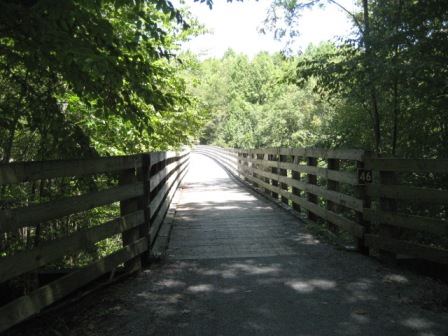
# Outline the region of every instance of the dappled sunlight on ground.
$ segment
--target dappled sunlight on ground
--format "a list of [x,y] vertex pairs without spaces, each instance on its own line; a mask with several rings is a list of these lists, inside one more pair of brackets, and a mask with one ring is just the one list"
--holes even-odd
[[402,283],[404,284],[409,282],[408,278],[402,275],[398,274],[389,274],[384,277],[383,281],[391,283]]
[[335,288],[336,287],[336,283],[332,281],[317,279],[313,279],[307,281],[295,280],[286,282],[285,284],[300,293],[309,293],[315,290],[315,289],[326,290],[330,290]]
[[431,321],[426,318],[418,317],[409,317],[407,318],[406,318],[402,321],[400,323],[414,332],[417,332],[418,335],[433,335],[435,334],[431,331],[436,325],[435,323]]
[[207,284],[197,284],[199,285],[190,286],[186,289],[188,293],[189,292],[195,293],[206,292],[210,292],[214,290],[215,289],[213,285]]
[[[343,277],[333,265],[332,260],[328,260],[319,267],[317,263],[302,262],[296,257],[285,257],[280,261],[273,257],[266,258],[187,260],[171,260],[138,279],[127,296],[137,298],[124,316],[128,324],[133,324],[140,312],[144,312],[147,320],[145,332],[152,335],[346,335],[446,335],[448,318],[420,308],[416,305],[404,304],[400,299],[410,299],[415,293],[408,291],[409,281],[416,287],[415,279],[404,282],[391,283],[383,279],[408,277],[389,271],[385,268],[378,269],[377,264],[370,262],[357,268],[353,254],[345,254],[352,265],[343,269]],[[342,256],[336,255],[329,259],[337,259]],[[369,278],[360,274],[369,272]]]

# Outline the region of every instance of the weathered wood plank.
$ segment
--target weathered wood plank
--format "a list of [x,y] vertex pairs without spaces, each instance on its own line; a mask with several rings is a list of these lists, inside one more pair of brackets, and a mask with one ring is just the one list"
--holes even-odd
[[183,165],[188,161],[188,157],[184,156],[177,161],[175,161],[171,163],[158,172],[150,178],[150,192],[152,192],[161,182],[167,176],[173,171],[177,169],[179,165],[180,166]]
[[242,158],[242,161],[250,163],[254,163],[259,165],[263,167],[273,167],[291,170],[293,172],[310,174],[326,178],[326,179],[335,180],[342,183],[346,183],[352,185],[356,185],[358,184],[356,173],[347,172],[343,171],[335,171],[320,167],[310,166],[292,163],[282,162],[268,161],[258,160],[247,158]]
[[89,159],[67,160],[40,161],[28,162],[15,162],[7,164],[0,164],[0,185],[3,185],[46,179],[66,177],[87,175],[91,174],[111,172],[126,169],[141,167],[142,162],[141,155],[128,156],[108,157]]
[[[278,172],[278,173],[282,178],[287,178],[288,174],[288,170],[286,169],[280,168]],[[287,182],[286,184],[286,180],[282,180],[278,182],[280,182],[280,185],[281,189],[286,190],[288,190],[289,186]],[[284,155],[280,155],[279,157],[279,161],[284,162],[285,162],[288,160],[288,156]],[[284,204],[289,205],[289,199],[282,196],[282,198],[281,199]],[[288,180],[290,180],[289,177]]]
[[426,188],[421,188],[404,186],[396,185],[382,185],[373,184],[369,185],[366,185],[366,191],[368,196],[373,197],[384,197],[394,199],[409,200],[414,201],[443,203],[448,202],[448,190],[442,190]]
[[[388,225],[381,221],[378,226],[378,234],[381,238],[390,239],[397,239],[400,235],[398,228]],[[379,199],[379,204],[380,210],[390,212],[396,212],[398,203],[397,203],[396,199],[385,197],[384,196]],[[380,183],[382,187],[386,187],[396,185],[397,183],[396,175],[392,172],[384,171],[380,171]],[[390,264],[395,264],[397,259],[396,253],[388,250],[380,249],[379,252],[379,259],[383,262]]]
[[431,233],[446,236],[448,236],[448,221],[444,220],[412,215],[408,215],[404,214],[370,209],[364,209],[363,213],[365,219],[373,222],[381,222],[389,225],[412,230]]
[[152,219],[155,214],[158,210],[164,199],[170,190],[182,171],[178,170],[182,167],[177,167],[176,171],[174,171],[170,177],[161,188],[158,192],[156,196],[151,200],[150,205],[150,218]]
[[8,209],[0,211],[0,232],[5,232],[27,226],[32,226],[42,222],[59,218],[68,215],[92,209],[96,207],[102,206],[130,198],[143,195],[143,183],[137,182],[132,184],[113,188],[97,192],[52,201],[20,208],[12,209]]
[[173,151],[165,151],[163,152],[151,152],[150,155],[151,166],[175,157],[179,157],[188,156],[190,152],[188,151],[177,152]]
[[303,148],[280,148],[279,150],[279,154],[282,155],[300,156],[304,156],[305,154],[305,149]]
[[346,183],[352,185],[357,185],[357,178],[356,173],[352,172],[340,171],[336,171],[325,168],[302,165],[296,165],[294,168],[294,164],[288,163],[281,163],[280,168],[290,169],[290,170],[299,172],[300,173],[312,174],[318,176],[323,177],[330,180],[334,180],[342,183]]
[[47,285],[42,287],[31,293],[11,302],[0,308],[0,332],[1,332],[18,323],[38,313],[44,308],[92,281],[102,275],[110,271],[118,265],[143,253],[148,249],[146,237],[141,239],[105,257],[98,261],[71,273]]
[[318,205],[308,201],[305,198],[299,197],[288,192],[282,191],[281,193],[305,209],[310,211],[314,213],[323,219],[327,220],[341,228],[347,231],[352,233],[358,237],[362,237],[364,233],[364,227],[340,215],[334,213],[328,210],[323,208]]
[[[358,224],[364,227],[366,233],[370,232],[371,226],[369,221],[365,219],[363,214],[364,210],[371,207],[371,199],[366,194],[365,185],[356,185],[356,194],[357,198],[363,200],[363,210],[359,211],[355,211],[354,221]],[[368,247],[366,246],[364,241],[364,237],[356,237],[356,244],[358,251],[365,255],[369,255],[370,252]],[[364,162],[360,161],[356,161],[356,169],[365,169]],[[365,158],[370,157],[371,153],[372,152],[366,151]]]
[[249,175],[244,176],[249,180],[256,181],[260,186],[271,191],[276,192],[286,197],[305,209],[310,211],[314,213],[318,216],[326,220],[330,221],[334,224],[343,229],[354,234],[354,235],[358,237],[362,237],[364,233],[364,227],[340,215],[332,213],[332,212],[320,207],[319,205],[312,203],[308,201],[304,198],[294,195],[286,190],[282,190],[281,188],[275,187],[254,177]]
[[385,158],[365,158],[365,168],[372,170],[388,171],[397,172],[407,172],[422,173],[426,172],[441,173],[448,173],[448,159],[407,159]]
[[[325,197],[326,201],[326,206],[327,210],[337,214],[341,212],[342,207],[340,203],[341,199],[338,200],[338,196],[341,195],[340,190],[340,182],[336,180],[328,179],[326,181],[328,191],[330,191],[329,196]],[[340,171],[340,159],[327,159],[327,169],[330,171]],[[330,222],[328,222],[328,229],[334,233],[338,234],[338,227],[334,225]],[[358,202],[359,209],[363,210],[362,209],[362,202]],[[330,198],[334,197],[334,199]]]
[[[127,198],[120,201],[120,215],[123,217],[129,214],[131,214],[139,210],[138,207],[139,198],[136,197],[132,198]],[[122,233],[122,245],[125,246],[129,245],[141,238],[140,232],[140,228],[134,227]],[[119,186],[125,186],[133,183],[136,179],[136,173],[135,169],[131,169],[127,170],[120,171],[119,182]],[[131,272],[143,269],[142,268],[142,259],[140,255],[139,255],[134,258],[125,262],[124,268],[126,272]],[[142,182],[143,188],[144,186]],[[143,189],[142,194],[143,196]]]
[[391,238],[381,237],[375,235],[367,234],[365,237],[365,242],[367,246],[378,249],[395,253],[399,253],[412,256],[423,259],[435,262],[444,264],[448,264],[448,250],[440,248],[432,247],[425,245],[407,242]]
[[333,149],[311,148],[305,148],[305,156],[310,157],[328,159],[353,160],[351,161],[362,161],[364,158],[365,150],[349,149]]
[[314,213],[323,219],[327,220],[341,228],[347,231],[353,233],[357,237],[362,237],[364,234],[364,227],[358,224],[353,221],[338,214],[336,214],[313,203],[309,202],[303,198],[292,195],[291,197],[292,201],[298,203],[302,207]]
[[246,172],[243,172],[243,176],[249,181],[253,181],[251,182],[258,185],[258,186],[270,191],[275,191],[280,189],[276,187],[275,187],[256,177]]
[[363,211],[363,201],[359,199],[343,194],[339,192],[324,189],[316,185],[306,183],[302,181],[295,180],[291,178],[285,176],[281,176],[268,172],[263,171],[258,169],[252,169],[257,175],[270,178],[286,184],[290,186],[315,195],[319,196],[348,208],[358,211]]
[[258,154],[262,155],[267,154],[276,154],[278,153],[278,149],[276,148],[261,148],[259,149],[251,149],[247,152],[254,154]]
[[258,154],[286,155],[294,155],[312,157],[316,158],[331,159],[336,159],[358,161],[363,161],[365,150],[349,149],[333,149],[311,148],[297,148],[293,149],[281,148],[264,148],[260,149],[247,150],[247,153]]
[[[300,197],[301,191],[300,187],[296,186],[301,183],[300,180],[300,173],[296,172],[297,171],[292,170],[292,179],[291,183],[292,189],[292,194],[298,197]],[[294,202],[293,203],[292,205],[294,210],[300,212],[301,210],[300,205]],[[299,160],[299,156],[294,156],[294,164],[298,164]]]
[[[69,237],[53,241],[29,251],[0,260],[0,281],[12,278],[56,260],[67,253],[87,246],[117,233],[130,234],[124,241],[125,247],[121,250],[104,258],[98,262],[64,277],[49,285],[38,289],[32,293],[0,308],[0,328],[3,330],[36,313],[46,306],[122,263],[129,264],[129,260],[133,260],[148,249],[148,237],[135,236],[136,230],[144,221],[144,209],[137,211],[144,191],[149,191],[148,170],[142,171],[143,155],[113,158],[103,158],[92,160],[72,160],[68,161],[20,163],[0,166],[0,185],[69,176],[74,176],[117,171],[122,176],[119,187],[88,194],[61,199],[25,207],[0,211],[0,233],[26,226],[30,226],[96,207],[121,201],[124,217],[85,231],[77,232]],[[148,153],[146,157],[151,159],[151,166],[163,167],[157,178],[159,185],[166,176],[170,176],[161,193],[170,191],[164,202],[169,206],[171,194],[188,169],[189,152],[178,153],[174,152]],[[139,178],[144,182],[133,182],[137,171]],[[128,202],[136,212],[126,215],[131,208],[127,206]],[[160,209],[159,218],[164,214],[164,209]]]
[[82,231],[78,231],[67,237],[52,241],[44,245],[35,247],[31,250],[19,253],[13,256],[0,259],[0,283],[8,280],[57,260],[61,258],[68,253],[77,250],[88,247],[106,238],[142,224],[144,220],[143,211],[138,212],[122,217],[113,220],[105,223],[99,226]]
[[152,221],[149,233],[149,246],[152,247],[154,242],[156,239],[161,225],[165,217],[167,211],[171,203],[173,197],[176,191],[177,187],[184,177],[187,171],[185,166],[183,170],[178,177],[173,183],[172,187],[170,188],[168,193],[163,201],[157,214],[152,220]]

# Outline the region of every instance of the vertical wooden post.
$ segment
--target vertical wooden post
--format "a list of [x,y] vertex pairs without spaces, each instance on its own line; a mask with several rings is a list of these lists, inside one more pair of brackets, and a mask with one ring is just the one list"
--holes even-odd
[[252,181],[248,181],[252,184],[257,188],[259,187],[259,185],[256,181],[258,178],[258,174],[255,173],[254,170],[259,168],[258,161],[258,155],[256,154],[251,150],[250,151],[250,156],[252,160],[256,160],[252,162],[252,177],[255,179]]
[[[292,170],[292,179],[299,181],[301,177],[299,172],[294,170]],[[297,196],[300,197],[300,189],[296,188],[297,187],[292,187],[292,194]],[[294,202],[293,203],[293,209],[298,212],[300,213],[301,210],[300,205]],[[300,157],[298,156],[294,156],[294,163],[295,165],[299,165],[300,163]]]
[[243,160],[244,156],[244,153],[240,152],[238,152],[236,153],[237,157],[237,168],[236,166],[237,173],[240,178],[244,180],[244,176],[243,175],[244,171],[244,167],[243,167],[245,164]]
[[[371,204],[371,201],[367,194],[365,185],[357,185],[356,189],[357,195],[359,199],[363,200],[363,208],[370,208]],[[364,220],[363,216],[363,212],[355,211],[355,222],[360,225],[364,226],[364,234],[368,234],[370,230],[370,222]],[[356,243],[358,251],[366,255],[370,254],[369,253],[369,247],[365,245],[364,236],[362,237],[356,237]],[[361,169],[365,167],[364,161],[356,161],[356,169]],[[371,152],[367,151],[364,154],[364,159],[371,157]]]
[[[340,183],[337,181],[329,179],[327,179],[327,189],[333,191],[339,192],[340,190]],[[334,170],[339,171],[340,167],[340,161],[336,159],[328,159],[327,162],[328,162],[327,167],[328,170]],[[328,210],[334,213],[339,214],[341,209],[339,204],[337,204],[331,201],[328,200],[326,201],[327,205],[327,210]],[[335,225],[328,221],[327,224],[330,231],[337,234],[339,231],[339,227]]]
[[[312,185],[316,185],[317,183],[317,176],[313,174],[308,173],[307,176],[307,183]],[[317,204],[318,198],[317,196],[309,192],[307,192],[307,198],[310,203]],[[317,167],[317,158],[311,157],[307,157],[307,165],[311,167]],[[312,221],[317,222],[318,218],[318,216],[310,211],[308,211],[308,219]]]
[[[140,237],[147,237],[148,241],[148,247],[150,241],[149,233],[150,223],[150,210],[149,206],[151,201],[150,190],[150,167],[151,163],[150,160],[151,156],[148,152],[148,154],[142,154],[142,168],[138,172],[138,179],[143,182],[144,189],[144,193],[140,198],[138,202],[138,209],[144,211],[144,223],[140,227]],[[150,259],[150,249],[148,248],[148,252],[142,256],[142,264],[148,264]]]
[[[261,158],[263,162],[262,169],[264,171],[271,171],[271,170],[268,165],[267,167],[266,164],[269,162],[270,156],[269,154],[261,154],[260,157]],[[271,184],[271,179],[267,177],[261,177],[262,181],[263,181],[268,184]],[[264,192],[269,195],[271,194],[271,191],[268,189],[264,188]]]
[[239,160],[238,166],[238,170],[241,178],[245,181],[247,181],[247,178],[243,175],[247,173],[248,173],[249,162],[245,161],[247,160],[242,160],[248,158],[248,154],[243,152],[240,152],[239,151],[238,156],[242,158],[242,159]]
[[[279,171],[279,175],[287,177],[287,170],[283,168],[280,168]],[[289,200],[287,197],[281,196],[281,200],[283,204],[289,205]],[[282,162],[287,162],[287,156],[285,155],[280,155],[279,157],[279,161]],[[284,183],[280,183],[280,186],[282,190],[284,190],[288,191],[288,184]]]
[[[151,156],[152,156],[151,163],[148,174],[149,182],[149,187],[151,191],[149,198],[156,198],[160,190],[166,182],[166,177],[163,178],[162,181],[156,182],[151,182],[151,177],[156,175],[160,170],[164,160],[166,160],[166,152],[161,152],[157,153],[152,153]],[[148,210],[148,217],[149,221],[148,228],[148,233],[153,231],[153,224],[156,217],[157,211],[157,207],[153,208],[149,207]],[[154,235],[152,238],[149,234],[148,239],[148,243],[149,253],[151,253],[151,242],[154,242],[155,238]],[[157,234],[153,232],[153,235]]]
[[[122,216],[136,212],[138,209],[138,198],[132,198],[120,202],[120,211]],[[140,227],[135,227],[122,233],[122,240],[123,246],[127,246],[140,238]],[[129,169],[121,171],[119,178],[119,184],[120,186],[133,183],[136,181],[136,173],[135,169]],[[130,260],[125,263],[125,272],[131,272],[137,270],[141,270],[142,263],[141,262],[141,256],[137,256]]]
[[[273,154],[270,154],[269,157],[272,161],[277,161],[278,159],[277,155]],[[275,192],[272,191],[271,194],[272,197],[277,200],[279,198],[279,194]],[[274,179],[272,179],[272,186],[277,187],[279,186],[278,180]],[[278,171],[277,167],[272,166],[272,173],[276,175],[278,175]]]
[[[384,197],[380,197],[380,210],[388,212],[397,212],[397,204],[396,200]],[[396,230],[391,226],[383,223],[379,223],[379,235],[380,241],[382,237],[387,238],[396,238]],[[396,184],[396,177],[394,173],[390,171],[380,171],[380,185],[392,185]],[[380,250],[379,255],[380,260],[388,264],[396,264],[396,253],[388,251]]]

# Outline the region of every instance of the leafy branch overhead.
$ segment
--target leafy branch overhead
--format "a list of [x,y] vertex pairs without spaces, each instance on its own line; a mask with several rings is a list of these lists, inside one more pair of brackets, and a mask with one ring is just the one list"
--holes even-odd
[[[185,93],[177,69],[180,65],[173,56],[177,48],[176,36],[189,29],[189,25],[179,10],[175,9],[171,2],[162,0],[150,1],[91,1],[85,0],[53,1],[49,0],[27,1],[5,0],[0,3],[0,73],[3,90],[1,100],[4,107],[0,111],[0,120],[9,125],[15,120],[41,132],[51,131],[47,124],[64,122],[69,127],[79,123],[81,111],[74,116],[62,113],[60,107],[61,101],[68,101],[69,96],[76,96],[86,113],[102,118],[114,115],[130,122],[142,134],[152,134],[154,130],[154,120],[157,115],[168,111],[188,109],[191,100]],[[77,106],[70,106],[64,112],[71,112]],[[13,110],[16,117],[10,115]],[[9,128],[10,133],[16,130]]]

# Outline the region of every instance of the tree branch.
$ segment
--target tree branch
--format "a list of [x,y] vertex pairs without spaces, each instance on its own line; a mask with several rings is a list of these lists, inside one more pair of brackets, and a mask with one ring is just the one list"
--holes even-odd
[[362,27],[362,26],[354,14],[347,9],[339,3],[336,1],[332,0],[328,0],[329,2],[334,4],[340,8],[347,14],[352,18],[355,24],[358,28],[363,35],[364,31]]

